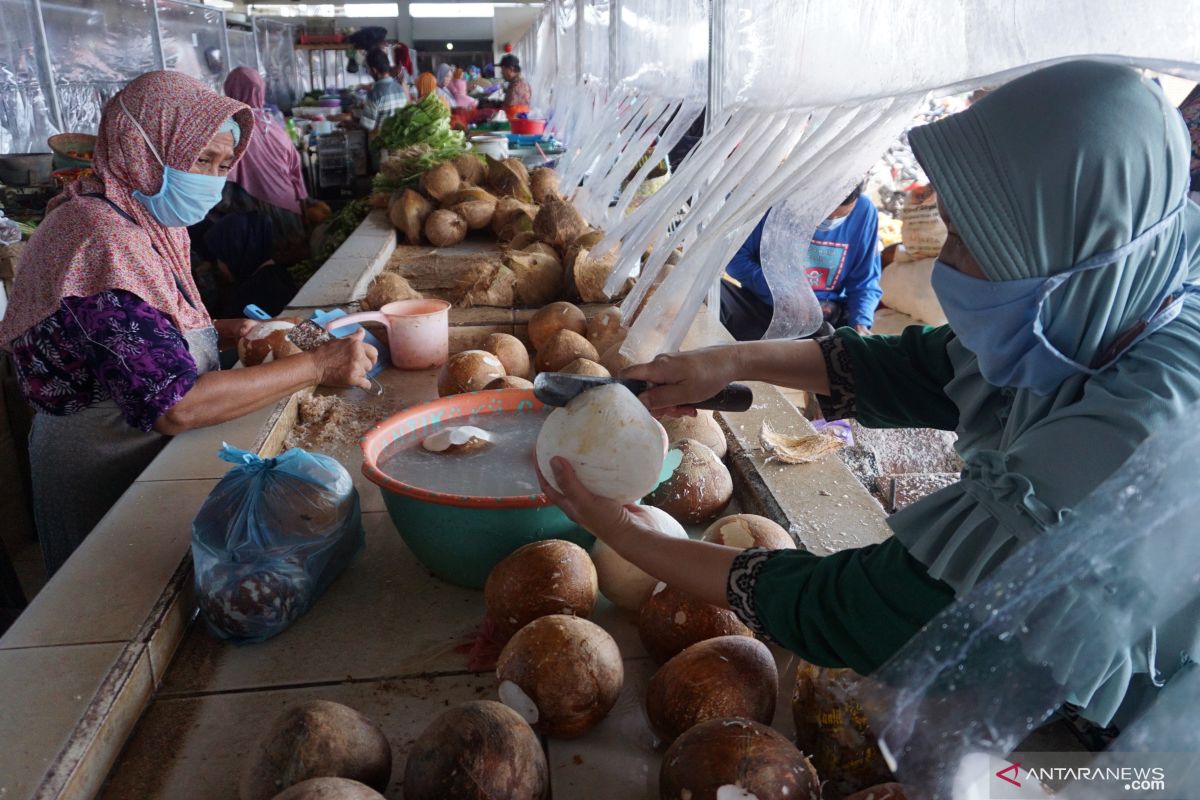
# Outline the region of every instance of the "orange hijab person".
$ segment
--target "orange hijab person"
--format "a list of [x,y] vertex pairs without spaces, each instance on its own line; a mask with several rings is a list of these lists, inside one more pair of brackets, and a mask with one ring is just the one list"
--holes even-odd
[[449,108],[447,101],[437,92],[438,86],[436,77],[431,72],[422,72],[416,79],[416,86],[419,99],[423,100],[428,95],[432,93],[437,95],[444,105]]

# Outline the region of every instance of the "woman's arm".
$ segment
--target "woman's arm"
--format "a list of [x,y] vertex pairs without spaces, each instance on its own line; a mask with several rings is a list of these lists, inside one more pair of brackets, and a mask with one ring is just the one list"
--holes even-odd
[[154,430],[161,434],[174,435],[193,429],[222,423],[237,418],[280,399],[304,387],[314,385],[371,387],[366,375],[374,364],[376,353],[375,348],[363,342],[364,331],[359,331],[349,337],[334,340],[308,353],[303,353],[249,368],[209,373],[200,376],[192,387],[154,423]]
[[218,319],[213,321],[218,335],[218,346],[220,350],[229,350],[236,347],[239,340],[245,336],[256,326],[262,323],[249,319]]

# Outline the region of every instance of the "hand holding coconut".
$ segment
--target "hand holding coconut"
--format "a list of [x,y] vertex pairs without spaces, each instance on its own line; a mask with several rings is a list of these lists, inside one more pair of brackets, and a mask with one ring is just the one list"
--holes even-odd
[[317,378],[315,382],[324,386],[372,388],[367,374],[374,365],[377,357],[377,349],[363,341],[366,332],[359,330],[349,336],[339,339],[335,339],[308,353],[312,360]]

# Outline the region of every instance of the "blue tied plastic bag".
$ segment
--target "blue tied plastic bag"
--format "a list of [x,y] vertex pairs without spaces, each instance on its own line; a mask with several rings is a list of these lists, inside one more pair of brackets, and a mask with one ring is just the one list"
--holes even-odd
[[202,615],[215,636],[242,641],[262,641],[283,631],[296,620],[359,553],[365,540],[358,494],[348,471],[332,457],[295,448],[269,460],[225,444],[218,457],[234,464],[210,494],[192,524],[192,547],[197,595]]

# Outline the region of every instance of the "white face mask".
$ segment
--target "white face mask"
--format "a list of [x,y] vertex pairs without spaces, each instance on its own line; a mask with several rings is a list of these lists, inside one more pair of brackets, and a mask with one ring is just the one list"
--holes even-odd
[[844,216],[836,218],[828,218],[818,223],[816,230],[826,232],[834,230],[838,228],[846,222],[850,215],[848,214]]

